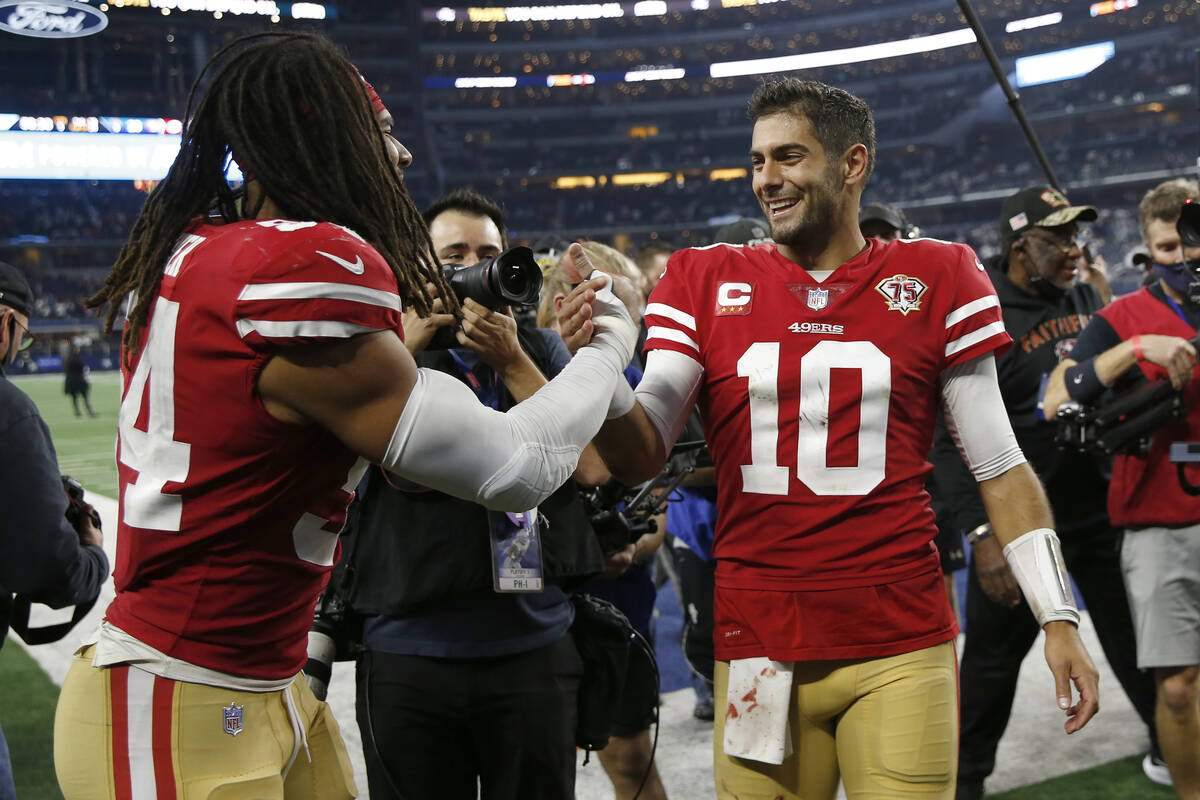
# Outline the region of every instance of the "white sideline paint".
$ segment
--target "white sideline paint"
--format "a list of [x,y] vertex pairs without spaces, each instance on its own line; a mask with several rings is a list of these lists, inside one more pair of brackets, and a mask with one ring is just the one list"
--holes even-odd
[[[1000,792],[1147,751],[1145,729],[1103,658],[1089,615],[1083,612],[1080,632],[1100,671],[1101,713],[1080,733],[1067,737],[1061,728],[1065,718],[1056,706],[1052,681],[1044,661],[1041,639],[1032,649],[1022,665],[1013,714],[997,755],[997,769],[985,785],[989,793]],[[662,725],[656,760],[667,793],[676,800],[699,800],[713,797],[711,727],[691,717],[694,696],[690,688],[663,694],[661,711]],[[338,722],[352,760],[360,798],[368,798],[360,735],[355,716],[355,687],[353,662],[335,664],[328,701]],[[61,643],[25,648],[55,682],[61,685],[79,642],[95,628],[114,592],[110,576],[93,611]],[[576,800],[610,800],[614,792],[596,757],[577,770]],[[97,508],[104,522],[106,552],[115,563],[117,501],[88,492],[88,500]],[[60,618],[47,610],[33,620],[35,624]],[[13,634],[8,641],[24,644]]]

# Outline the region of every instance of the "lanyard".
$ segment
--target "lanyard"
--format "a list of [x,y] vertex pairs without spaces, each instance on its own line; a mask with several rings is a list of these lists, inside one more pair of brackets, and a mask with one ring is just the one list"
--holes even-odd
[[1189,327],[1193,327],[1186,317],[1182,308],[1174,299],[1164,292],[1163,296],[1174,311]]
[[482,382],[464,358],[453,349],[449,349],[449,354],[454,361],[463,377],[482,403],[494,409],[499,409],[499,396],[498,383],[494,371],[488,369],[486,381]]

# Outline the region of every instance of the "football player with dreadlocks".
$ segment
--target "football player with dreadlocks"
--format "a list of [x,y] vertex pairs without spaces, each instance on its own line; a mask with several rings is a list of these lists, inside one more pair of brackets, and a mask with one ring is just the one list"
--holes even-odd
[[[418,369],[402,343],[401,307],[431,311],[430,283],[450,307],[456,304],[438,269],[426,228],[403,185],[401,168],[412,158],[388,133],[386,110],[341,52],[320,36],[262,33],[234,42],[214,54],[189,97],[183,146],[168,175],[151,194],[101,292],[91,299],[111,327],[128,296],[118,448],[120,512],[115,597],[93,642],[81,649],[63,687],[56,720],[54,761],[65,798],[185,797],[334,798],[354,796],[352,772],[334,719],[299,675],[315,601],[328,580],[351,491],[371,461],[415,482],[504,511],[530,510],[571,475],[581,450],[603,422],[618,376],[631,355],[637,330],[601,275],[576,290],[591,299],[598,338],[537,394],[504,415],[482,405],[464,384],[439,373]],[[232,157],[248,176],[242,192],[228,185],[224,170]],[[587,271],[586,256],[576,249],[572,258]]]

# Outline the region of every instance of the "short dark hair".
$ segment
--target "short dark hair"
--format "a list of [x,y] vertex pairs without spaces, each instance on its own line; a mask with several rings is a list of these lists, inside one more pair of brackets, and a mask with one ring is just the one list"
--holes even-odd
[[772,114],[785,113],[805,117],[810,123],[814,135],[825,150],[831,164],[856,143],[866,146],[868,157],[866,178],[872,173],[875,161],[875,126],[869,105],[862,99],[846,91],[820,82],[801,80],[797,78],[784,78],[761,82],[748,102],[748,115],[753,122]]
[[458,211],[469,215],[490,218],[495,224],[500,233],[502,242],[506,247],[508,236],[503,211],[497,203],[472,189],[460,188],[439,197],[421,213],[427,226],[431,226],[434,219],[447,211]]

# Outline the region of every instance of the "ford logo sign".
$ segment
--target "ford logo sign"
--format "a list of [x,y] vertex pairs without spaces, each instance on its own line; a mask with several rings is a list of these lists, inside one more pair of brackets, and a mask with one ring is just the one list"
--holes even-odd
[[104,13],[83,3],[70,0],[0,0],[0,30],[24,36],[44,38],[76,38],[98,33],[108,26],[108,18]]

